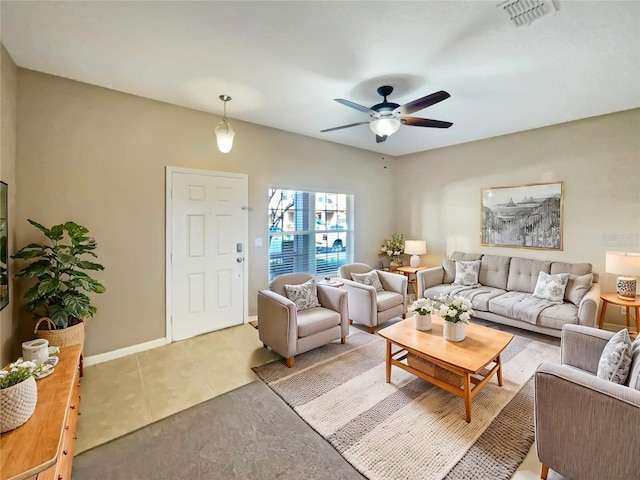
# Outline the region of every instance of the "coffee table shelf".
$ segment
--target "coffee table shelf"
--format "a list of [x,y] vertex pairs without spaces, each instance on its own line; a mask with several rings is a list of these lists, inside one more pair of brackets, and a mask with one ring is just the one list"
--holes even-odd
[[[502,365],[500,355],[513,338],[511,334],[472,324],[466,326],[466,338],[460,342],[450,342],[444,339],[442,333],[444,320],[432,314],[432,330],[425,332],[416,330],[413,319],[407,319],[389,327],[380,330],[377,334],[386,339],[386,382],[391,383],[391,370],[392,364],[447,391],[464,399],[465,405],[466,421],[471,422],[471,401],[495,374],[499,386],[502,386]],[[458,386],[424,372],[408,364],[409,353],[462,377],[462,387]]]

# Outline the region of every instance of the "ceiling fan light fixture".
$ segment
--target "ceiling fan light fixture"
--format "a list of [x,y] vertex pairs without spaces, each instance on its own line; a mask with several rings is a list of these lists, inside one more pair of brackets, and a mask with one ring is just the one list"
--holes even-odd
[[231,126],[227,120],[226,103],[231,100],[231,97],[227,95],[220,95],[219,99],[223,101],[224,107],[224,114],[222,122],[218,123],[214,131],[217,139],[217,143],[220,153],[229,153],[232,149],[235,133]]
[[397,132],[401,125],[401,121],[397,118],[381,118],[375,120],[370,123],[370,128],[373,133],[381,137],[385,136],[389,136]]

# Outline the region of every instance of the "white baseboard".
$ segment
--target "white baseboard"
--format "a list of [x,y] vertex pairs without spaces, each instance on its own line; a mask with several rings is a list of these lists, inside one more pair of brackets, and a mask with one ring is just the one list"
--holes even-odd
[[158,339],[112,351],[101,354],[85,357],[83,361],[84,366],[90,366],[136,353],[137,353],[155,348],[166,345],[168,343],[166,338],[164,337]]
[[258,316],[256,315],[247,317],[245,324],[246,323],[249,323],[251,321],[256,321],[258,320]]
[[[625,324],[611,323],[605,322],[603,325],[603,330],[607,330],[611,331],[616,332],[625,328],[627,328]],[[635,322],[633,318],[631,322],[630,330],[635,330]],[[596,327],[597,329],[597,324]]]

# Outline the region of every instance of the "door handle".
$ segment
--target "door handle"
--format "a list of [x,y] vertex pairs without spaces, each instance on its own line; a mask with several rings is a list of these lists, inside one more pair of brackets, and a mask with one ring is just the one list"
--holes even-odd
[[236,261],[238,262],[236,263],[241,263],[245,260],[244,259],[243,257],[237,257]]

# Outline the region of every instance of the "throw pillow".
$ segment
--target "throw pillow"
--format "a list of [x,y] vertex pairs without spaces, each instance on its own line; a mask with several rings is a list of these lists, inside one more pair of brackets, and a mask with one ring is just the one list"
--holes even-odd
[[624,384],[628,376],[631,364],[631,343],[628,330],[624,328],[612,336],[604,348],[599,361],[597,372],[597,376],[612,382],[620,384]]
[[638,336],[632,345],[631,350],[631,363],[629,372],[626,384],[631,388],[635,389],[640,391],[640,341],[639,343],[640,336]]
[[444,270],[443,283],[446,284],[450,284],[454,282],[456,274],[456,270],[455,261],[448,258],[442,258],[442,265]]
[[562,304],[564,301],[565,292],[569,277],[569,273],[566,273],[551,275],[541,271],[539,273],[537,282],[533,294],[533,296],[558,304]]
[[593,274],[589,273],[581,276],[578,276],[570,273],[564,296],[564,300],[572,303],[577,306],[578,306],[580,302],[593,283]]
[[314,279],[310,279],[302,284],[296,285],[285,285],[285,290],[287,298],[294,302],[296,305],[296,310],[299,311],[321,306],[318,300],[317,293],[317,287]]
[[375,288],[376,292],[380,292],[384,290],[376,270],[371,271],[363,274],[351,273],[351,277],[353,281],[366,285],[372,286]]
[[479,284],[478,281],[481,260],[477,260],[475,261],[455,261],[456,272],[454,284],[465,286],[475,286]]

